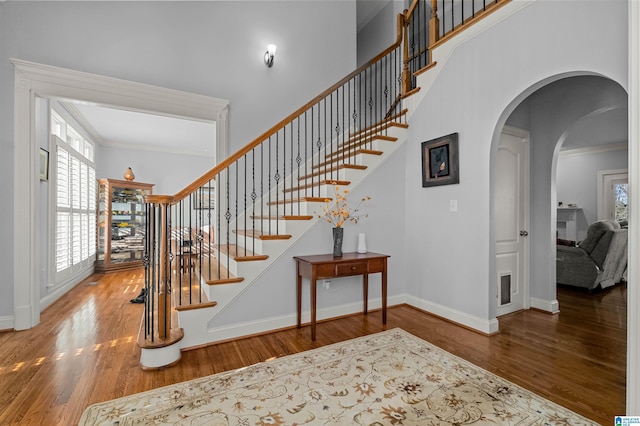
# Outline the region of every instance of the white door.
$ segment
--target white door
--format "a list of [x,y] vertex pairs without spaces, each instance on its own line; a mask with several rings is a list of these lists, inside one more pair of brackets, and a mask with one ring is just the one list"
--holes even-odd
[[496,238],[497,304],[496,317],[520,310],[529,308],[528,264],[529,192],[529,137],[528,132],[506,126],[503,131],[498,149],[495,174],[495,220]]

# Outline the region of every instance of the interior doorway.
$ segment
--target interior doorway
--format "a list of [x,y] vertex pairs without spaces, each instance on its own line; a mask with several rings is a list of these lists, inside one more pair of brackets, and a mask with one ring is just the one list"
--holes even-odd
[[529,308],[529,246],[528,242],[529,216],[529,133],[506,125],[501,135],[496,160],[496,168],[494,205],[496,228],[497,307],[495,316],[500,316]]
[[[216,158],[220,160],[226,157],[228,141],[228,101],[204,96],[86,73],[17,60],[12,60],[15,70],[14,109],[14,147],[14,219],[16,229],[21,229],[20,237],[15,237],[13,243],[14,265],[14,329],[19,330],[30,328],[38,324],[43,307],[40,289],[41,269],[43,265],[43,254],[38,250],[43,240],[38,231],[38,213],[40,208],[36,195],[39,189],[38,147],[35,139],[36,108],[37,98],[80,101],[98,105],[111,105],[134,111],[146,111],[161,115],[216,122]],[[62,294],[69,289],[60,288],[58,294]]]
[[[596,183],[598,171],[619,168],[609,162],[617,161],[610,154],[614,152],[623,153],[624,157],[621,161],[627,163],[628,147],[628,96],[626,90],[616,82],[602,76],[573,74],[554,76],[539,82],[518,97],[504,114],[504,124],[529,130],[531,137],[530,210],[531,226],[529,231],[530,245],[530,277],[531,289],[530,306],[539,310],[562,315],[562,308],[557,300],[556,267],[556,231],[558,202],[579,206],[584,211],[583,226],[598,220]],[[499,146],[501,126],[499,122],[494,135],[495,156]],[[565,175],[573,176],[575,180],[562,188],[561,182]],[[496,197],[496,170],[493,174],[493,190]],[[634,375],[634,371],[627,365],[628,374]],[[629,331],[633,334],[633,325],[629,324]],[[499,269],[496,265],[496,280]],[[570,158],[571,164],[563,160]]]

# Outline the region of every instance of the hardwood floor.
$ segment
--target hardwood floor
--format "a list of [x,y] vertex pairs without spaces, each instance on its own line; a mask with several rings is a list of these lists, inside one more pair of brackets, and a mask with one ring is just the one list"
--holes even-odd
[[[91,404],[255,363],[391,328],[399,327],[469,361],[601,424],[612,424],[614,415],[625,413],[626,325],[626,284],[593,294],[578,289],[559,288],[561,313],[553,315],[531,310],[500,318],[500,335],[487,337],[406,306],[391,307],[388,312],[388,325],[382,326],[379,312],[371,312],[369,316],[357,315],[318,323],[316,342],[311,342],[309,327],[295,328],[184,352],[179,364],[159,371],[142,371],[138,365],[140,351],[135,343],[143,306],[129,303],[140,291],[143,278],[141,271],[96,276],[79,285],[43,312],[39,326],[25,331],[0,332],[0,425],[30,424],[63,425],[76,424],[85,408]],[[292,292],[292,307],[296,301]]]

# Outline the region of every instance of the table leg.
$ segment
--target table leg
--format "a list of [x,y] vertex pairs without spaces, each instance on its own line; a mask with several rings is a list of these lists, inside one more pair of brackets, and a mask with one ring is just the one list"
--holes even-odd
[[312,277],[310,285],[311,303],[311,337],[312,341],[316,341],[316,279]]
[[300,274],[298,272],[297,277],[297,328],[301,328],[301,320],[302,300],[302,278]]
[[382,314],[383,324],[387,324],[387,262],[385,258],[382,275]]
[[368,274],[364,274],[363,277],[363,286],[364,314],[368,314]]

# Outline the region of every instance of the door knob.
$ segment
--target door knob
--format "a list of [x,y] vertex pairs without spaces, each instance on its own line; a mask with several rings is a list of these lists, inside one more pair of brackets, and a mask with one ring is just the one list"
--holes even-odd
[[523,236],[524,237],[528,236],[528,232],[524,230],[521,230],[520,232],[520,236]]

